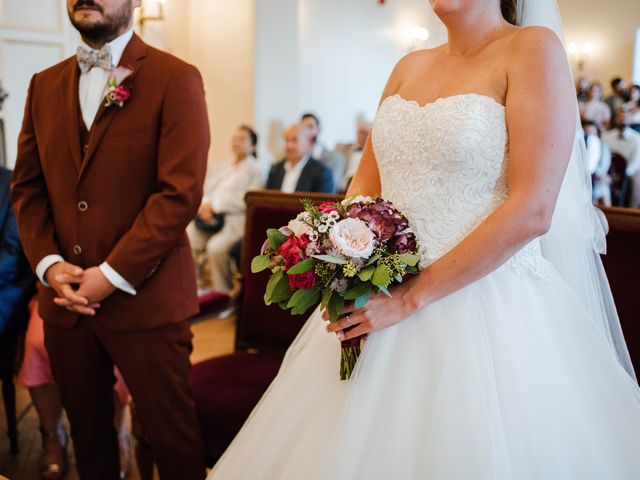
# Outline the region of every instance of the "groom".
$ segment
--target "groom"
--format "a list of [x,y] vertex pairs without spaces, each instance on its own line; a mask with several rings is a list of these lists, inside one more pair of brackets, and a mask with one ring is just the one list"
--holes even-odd
[[188,382],[191,335],[187,319],[198,311],[194,270],[185,228],[196,212],[201,198],[209,141],[209,129],[201,77],[195,68],[147,45],[132,32],[133,12],[141,0],[67,0],[69,18],[83,38],[77,55],[34,76],[29,88],[13,183],[14,205],[25,252],[46,288],[40,295],[40,312],[45,322],[45,340],[54,373],[71,424],[78,469],[82,479],[119,479],[118,446],[114,425],[113,366],[117,365],[130,389],[162,480],[203,480],[205,473],[199,428]]

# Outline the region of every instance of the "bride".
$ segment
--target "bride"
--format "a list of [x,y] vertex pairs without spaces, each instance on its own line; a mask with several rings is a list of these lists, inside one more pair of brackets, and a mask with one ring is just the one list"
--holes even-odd
[[[640,394],[598,254],[604,246],[602,225],[589,201],[575,94],[563,46],[556,0],[431,0],[431,7],[448,28],[448,43],[436,49],[414,52],[400,61],[389,79],[361,165],[349,193],[375,194],[393,202],[408,217],[423,247],[421,275],[393,289],[393,299],[378,295],[361,310],[345,309],[343,319],[327,327],[316,310],[288,352],[280,372],[230,447],[214,468],[209,479],[236,480],[483,479],[622,480],[640,479]],[[334,359],[339,358],[339,340],[362,334],[369,334],[351,381],[340,382]]]

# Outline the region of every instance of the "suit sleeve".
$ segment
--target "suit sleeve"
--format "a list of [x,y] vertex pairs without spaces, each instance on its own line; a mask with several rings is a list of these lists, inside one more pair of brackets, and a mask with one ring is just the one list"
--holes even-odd
[[326,167],[321,165],[321,167],[318,172],[317,182],[316,187],[317,185],[317,192],[326,193],[334,193],[335,189],[332,171]]
[[31,80],[29,88],[21,132],[19,136],[17,158],[12,180],[12,186],[13,204],[23,249],[34,271],[39,262],[48,255],[61,255],[54,227],[49,196],[40,160],[37,138],[35,133],[32,108],[34,103],[35,93],[36,75]]
[[177,69],[170,80],[164,100],[157,160],[157,177],[158,191],[151,195],[129,230],[119,241],[109,255],[106,261],[111,267],[137,289],[179,242],[189,222],[194,218],[202,198],[210,138],[209,125],[205,102],[203,83],[199,72],[193,66],[185,66]]

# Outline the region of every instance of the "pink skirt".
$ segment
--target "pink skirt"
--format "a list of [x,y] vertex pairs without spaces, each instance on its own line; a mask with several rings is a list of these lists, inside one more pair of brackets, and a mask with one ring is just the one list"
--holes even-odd
[[[49,357],[44,344],[44,334],[43,321],[38,312],[38,300],[34,297],[29,304],[30,314],[30,318],[25,340],[25,351],[23,361],[19,372],[16,379],[16,384],[27,388],[48,385],[54,385],[55,383],[51,369]],[[116,377],[116,382],[114,389],[117,399],[120,404],[125,405],[129,403],[130,395],[127,387],[118,369],[114,367],[114,373]]]

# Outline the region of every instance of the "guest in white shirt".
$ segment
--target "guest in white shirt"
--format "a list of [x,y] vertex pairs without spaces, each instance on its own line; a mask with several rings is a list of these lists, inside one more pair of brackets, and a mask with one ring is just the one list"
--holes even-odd
[[609,174],[609,170],[611,166],[611,152],[608,147],[601,140],[601,132],[593,122],[582,122],[585,135],[585,140],[587,151],[587,158],[589,171],[592,176],[593,182],[592,194],[594,203],[599,205],[608,206],[612,206],[611,189],[611,178]]
[[339,145],[335,150],[344,151],[346,162],[346,166],[344,174],[341,180],[339,191],[342,192],[346,192],[350,183],[358,168],[371,128],[371,123],[364,120],[358,121],[356,132],[356,143]]
[[338,151],[330,149],[320,141],[321,125],[318,116],[312,113],[304,113],[301,117],[300,121],[302,125],[308,129],[311,133],[313,148],[310,155],[332,171],[334,185],[337,189],[340,185],[345,172],[346,164],[346,158]]
[[298,191],[311,192],[334,193],[333,177],[329,169],[311,156],[313,148],[312,132],[301,124],[294,124],[285,130],[284,138],[286,158],[275,164],[271,168],[267,182],[266,188],[280,190],[287,193]]
[[201,288],[209,286],[215,290],[227,292],[231,290],[230,271],[230,248],[243,237],[245,222],[245,203],[244,198],[247,191],[263,188],[262,170],[256,158],[257,135],[249,126],[240,126],[232,138],[232,150],[235,156],[234,164],[216,170],[216,174],[206,183],[202,202],[198,214],[199,218],[188,226],[187,231],[196,263],[201,255],[206,252],[206,257],[210,280],[199,278]]
[[594,81],[589,90],[587,102],[579,102],[580,116],[583,121],[589,121],[594,123],[602,130],[606,130],[609,126],[611,119],[611,112],[607,104],[602,101],[602,87],[600,83]]
[[617,153],[627,160],[626,174],[630,180],[632,192],[629,206],[632,208],[640,208],[640,134],[629,127],[630,115],[624,108],[619,108],[616,113],[616,128],[609,131],[604,134],[602,140],[610,149],[612,153]]

